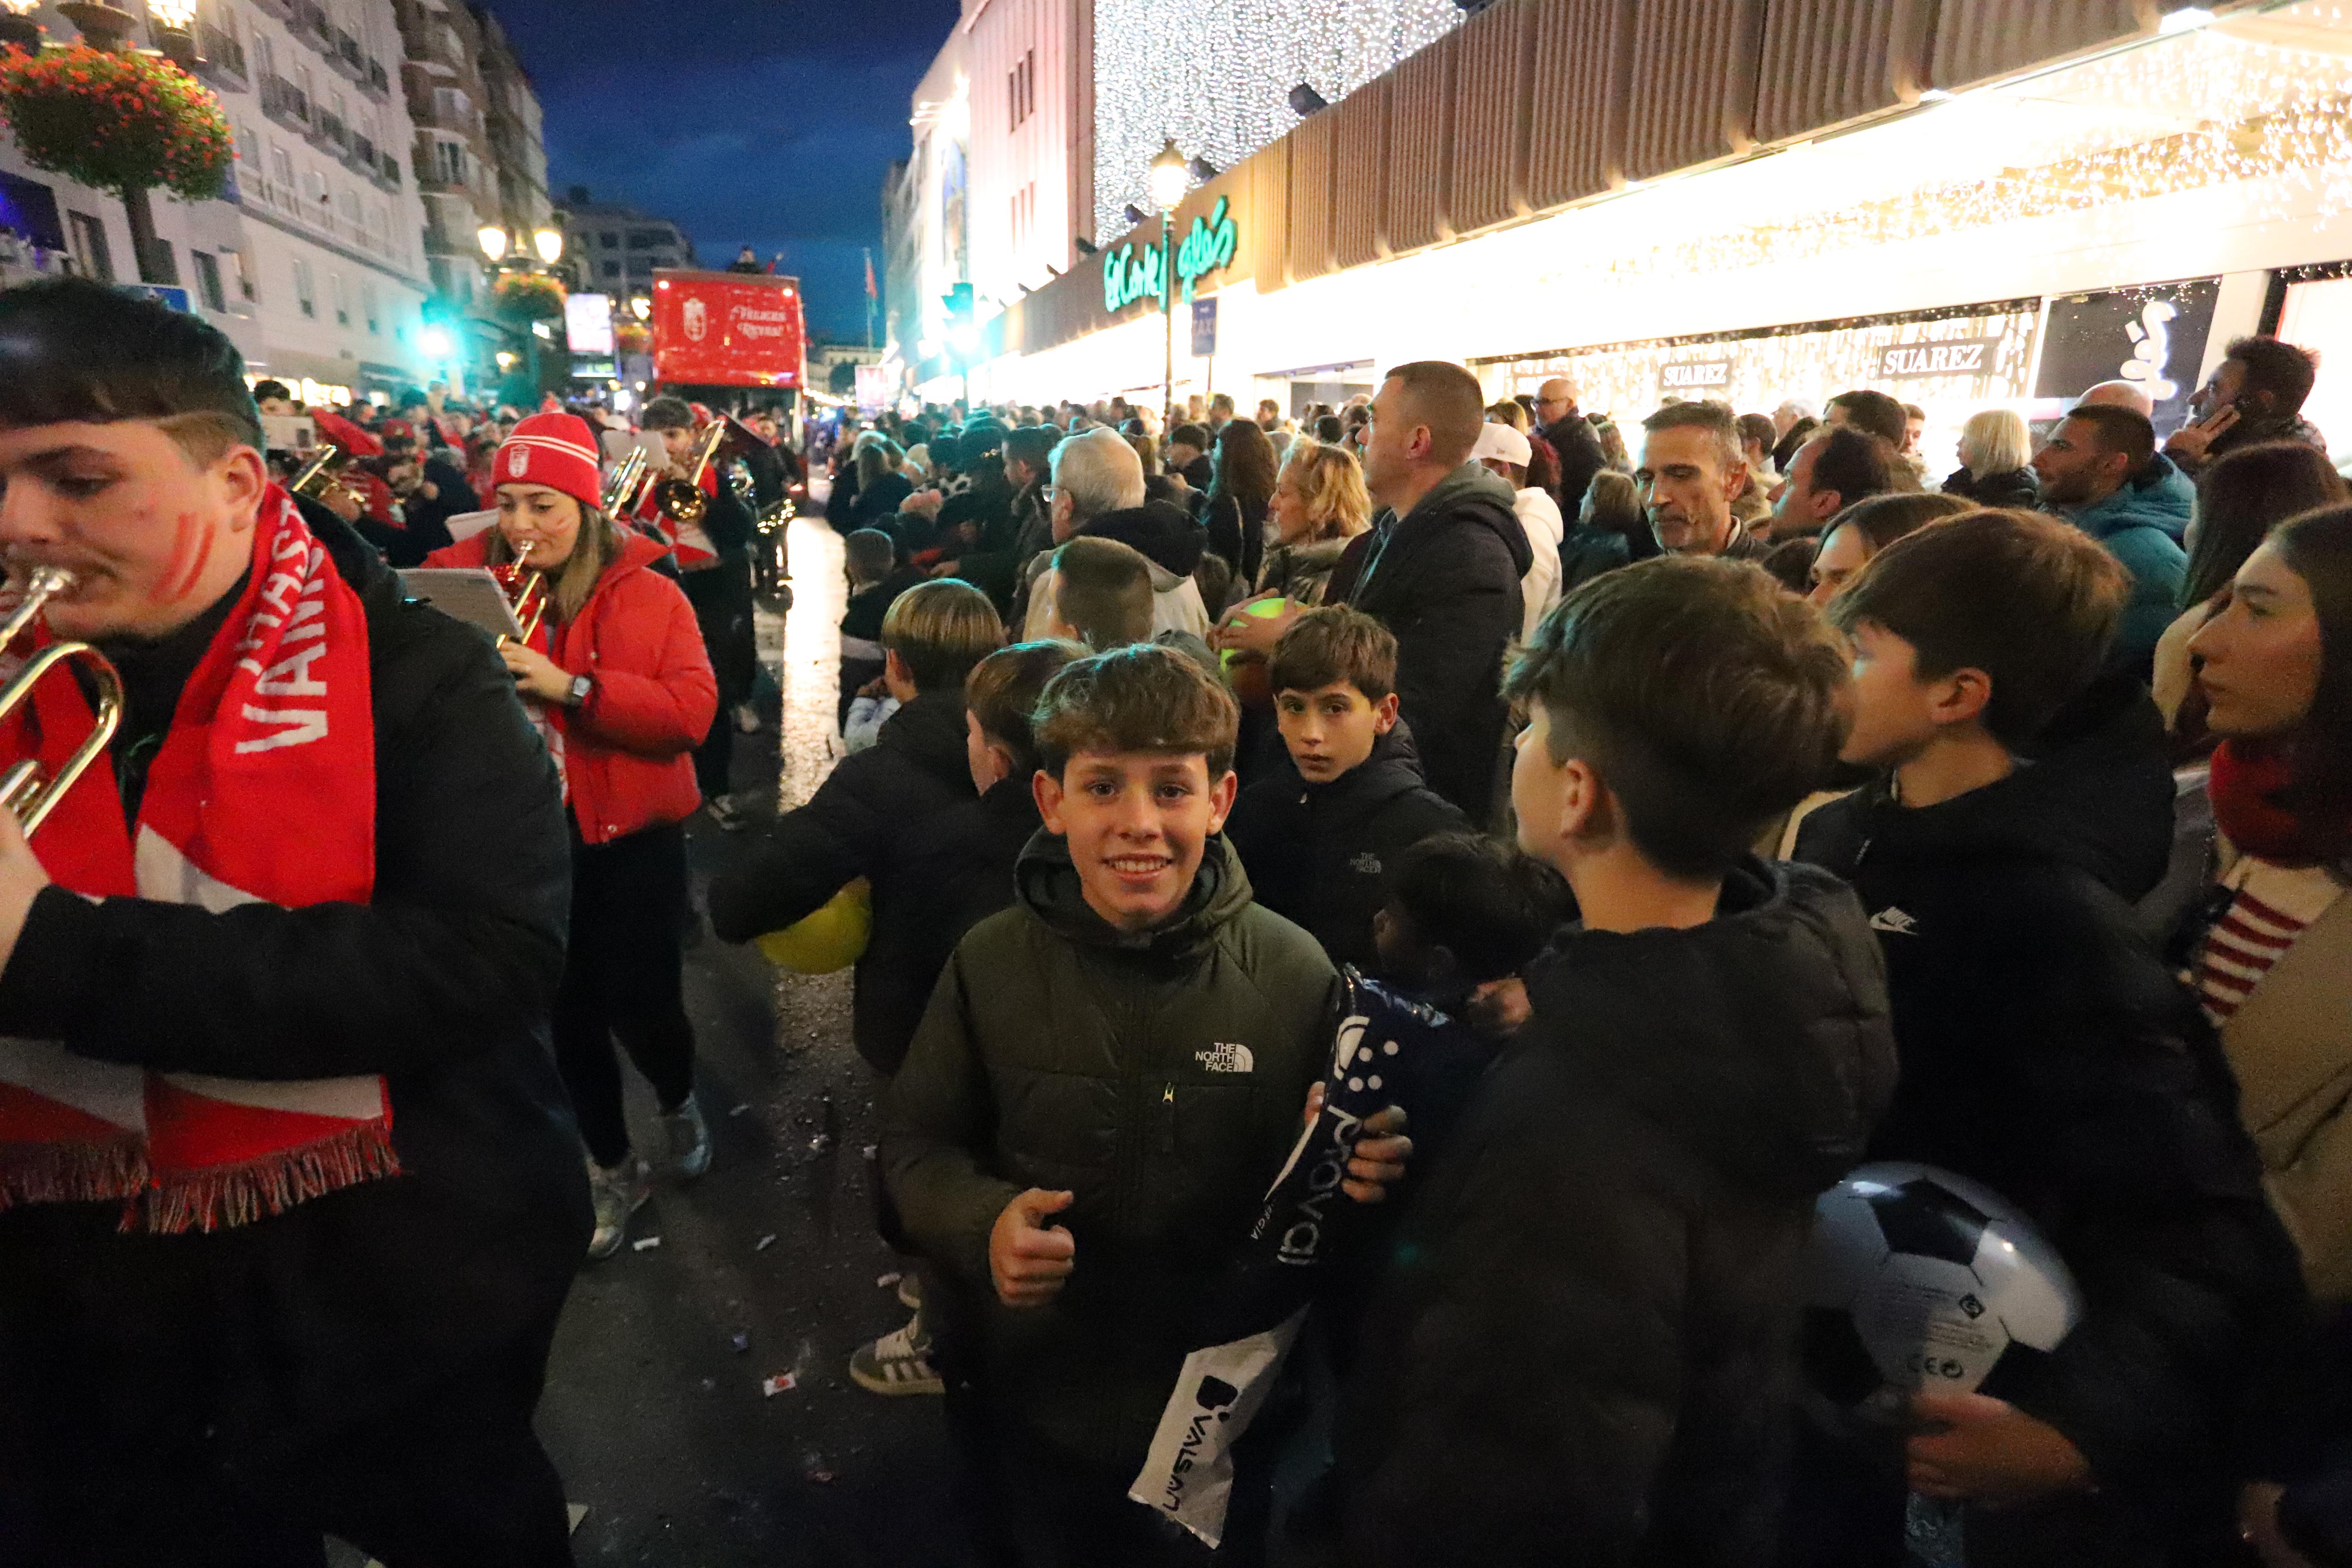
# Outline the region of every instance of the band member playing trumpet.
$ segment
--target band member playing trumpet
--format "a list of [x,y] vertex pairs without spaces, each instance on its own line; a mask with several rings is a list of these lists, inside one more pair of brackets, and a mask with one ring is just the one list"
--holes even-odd
[[[414,603],[371,549],[332,518],[310,525],[266,475],[261,425],[235,347],[201,319],[69,278],[0,291],[0,554],[16,586],[56,567],[73,578],[7,655],[1,675],[52,638],[90,643],[121,674],[121,722],[107,752],[27,840],[0,810],[0,1557],[34,1566],[293,1563],[331,1531],[393,1564],[570,1564],[562,1488],[530,1426],[555,1322],[592,1218],[546,1025],[562,964],[567,874],[558,786],[501,665],[477,632]],[[57,766],[93,721],[80,680],[58,670],[0,719],[0,761]]]
[[614,1038],[656,1090],[671,1157],[689,1179],[709,1168],[710,1134],[692,1092],[694,1037],[683,1006],[681,934],[688,907],[683,821],[700,803],[689,755],[713,723],[717,687],[687,595],[654,568],[666,552],[653,540],[616,528],[598,508],[602,483],[593,435],[576,415],[543,413],[520,421],[496,457],[499,519],[492,528],[430,557],[429,565],[522,569],[509,591],[519,601],[542,594],[533,633],[499,650],[558,764],[568,797],[573,873],[570,946],[554,1011],[554,1048],[590,1155],[596,1224],[589,1256],[605,1258],[621,1246],[630,1216],[649,1196],[649,1171],[630,1146]]
[[700,517],[682,521],[661,506],[661,485],[646,485],[644,516],[673,546],[683,587],[694,608],[719,684],[720,716],[695,756],[696,777],[714,820],[730,831],[745,826],[745,818],[730,790],[734,734],[747,713],[757,669],[750,549],[756,524],[751,512],[710,466],[698,465],[705,433],[698,429],[693,407],[678,398],[662,397],[648,402],[643,414],[643,428],[660,436],[669,463],[668,477],[695,484],[705,499]]

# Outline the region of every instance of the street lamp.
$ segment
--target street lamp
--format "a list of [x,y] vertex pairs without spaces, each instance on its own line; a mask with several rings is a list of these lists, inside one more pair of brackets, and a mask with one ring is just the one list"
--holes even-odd
[[564,237],[561,231],[551,227],[541,227],[533,235],[533,245],[542,263],[551,267],[561,259],[564,246]]
[[1148,183],[1152,201],[1160,211],[1162,225],[1162,304],[1165,343],[1163,371],[1164,430],[1172,430],[1175,423],[1172,375],[1174,319],[1173,313],[1174,296],[1172,257],[1173,211],[1185,195],[1190,175],[1186,159],[1170,136],[1150,167]]
[[633,315],[642,323],[649,319],[651,308],[649,298],[643,295],[632,296],[629,301],[629,308]]
[[184,69],[193,70],[197,62],[194,33],[197,8],[195,0],[148,0],[147,10],[152,39],[160,53]]
[[478,241],[487,258],[494,265],[503,261],[509,247],[509,236],[502,227],[493,225],[486,225],[478,231]]

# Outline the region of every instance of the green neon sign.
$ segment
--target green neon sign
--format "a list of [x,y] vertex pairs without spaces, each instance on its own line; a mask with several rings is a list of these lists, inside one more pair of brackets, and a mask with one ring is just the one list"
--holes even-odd
[[1177,249],[1176,269],[1187,302],[1192,298],[1197,280],[1229,265],[1237,252],[1238,227],[1228,214],[1229,199],[1220,196],[1205,221],[1196,214],[1191,228]]
[[1160,247],[1152,245],[1139,251],[1130,241],[1108,256],[1103,271],[1105,310],[1114,313],[1141,298],[1163,297],[1165,290],[1165,263]]
[[[1238,250],[1238,228],[1229,213],[1229,199],[1221,196],[1205,219],[1197,215],[1175,252],[1175,270],[1185,301],[1192,299],[1197,281],[1230,265]],[[1142,298],[1166,298],[1168,282],[1164,253],[1159,246],[1138,247],[1130,241],[1107,256],[1103,274],[1105,309],[1114,314]]]

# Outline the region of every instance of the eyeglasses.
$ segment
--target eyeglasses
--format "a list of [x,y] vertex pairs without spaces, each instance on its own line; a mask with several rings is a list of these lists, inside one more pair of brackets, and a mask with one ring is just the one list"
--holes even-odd
[[1054,484],[1048,483],[1040,486],[1040,497],[1043,502],[1049,505],[1055,499],[1057,488]]

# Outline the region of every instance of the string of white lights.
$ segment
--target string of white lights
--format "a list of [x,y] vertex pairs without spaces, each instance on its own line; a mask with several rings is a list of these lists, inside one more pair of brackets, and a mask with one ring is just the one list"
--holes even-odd
[[[1107,243],[1128,231],[1122,210],[1129,203],[1149,210],[1146,169],[1171,135],[1188,157],[1201,157],[1223,171],[1298,124],[1287,94],[1302,81],[1334,103],[1460,24],[1465,15],[1454,0],[1306,0],[1282,5],[1242,5],[1198,14],[1171,11],[1155,0],[1097,0],[1095,8],[1095,238]],[[1368,155],[1343,147],[1341,157]]]

